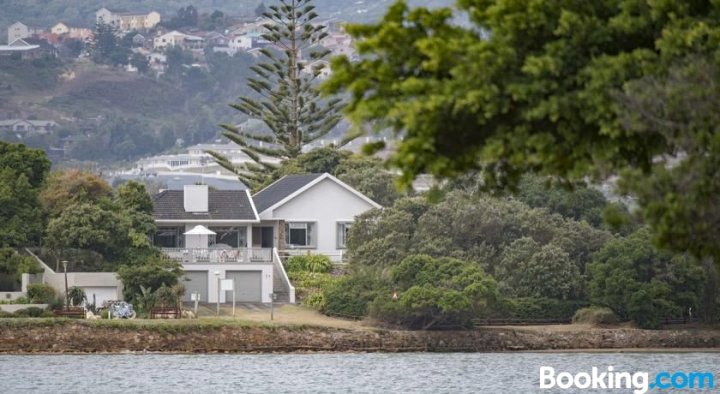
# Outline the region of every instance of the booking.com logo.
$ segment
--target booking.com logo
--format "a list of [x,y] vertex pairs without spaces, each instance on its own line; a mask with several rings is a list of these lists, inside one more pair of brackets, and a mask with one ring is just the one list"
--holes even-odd
[[540,389],[558,388],[563,389],[633,389],[633,394],[643,394],[652,389],[665,390],[669,389],[678,390],[712,390],[714,386],[714,375],[710,372],[684,372],[680,371],[674,372],[662,371],[656,374],[651,381],[649,372],[638,372],[632,373],[615,371],[613,366],[608,366],[606,370],[602,372],[596,367],[592,367],[591,372],[581,372],[574,374],[567,372],[556,373],[553,367],[541,366],[540,371]]

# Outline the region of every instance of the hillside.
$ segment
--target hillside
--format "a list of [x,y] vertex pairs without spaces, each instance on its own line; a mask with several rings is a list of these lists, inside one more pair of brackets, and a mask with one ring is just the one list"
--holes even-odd
[[30,61],[0,60],[0,118],[49,119],[59,122],[59,129],[55,134],[19,138],[15,135],[5,132],[0,135],[0,140],[21,141],[31,146],[40,148],[63,147],[65,136],[80,137],[81,141],[68,148],[63,159],[89,160],[110,164],[164,151],[173,147],[179,139],[185,144],[203,142],[217,135],[219,123],[243,120],[242,116],[228,107],[228,103],[246,92],[245,81],[252,60],[236,57],[231,64],[238,72],[231,74],[209,71],[200,75],[201,80],[195,81],[186,76],[176,79],[158,78],[127,72],[121,68],[97,65],[86,59],[60,61],[47,59]]
[[[20,1],[0,0],[3,11],[0,15],[0,42],[5,42],[7,27],[16,21],[21,21],[26,24],[48,28],[59,21],[73,25],[90,27],[94,22],[97,9],[107,7],[114,10],[143,11],[157,10],[165,19],[174,16],[179,8],[192,5],[201,12],[211,12],[217,9],[233,16],[252,16],[256,7],[262,2],[268,5],[273,4],[273,0],[195,0],[190,2],[183,0],[102,0],[91,2],[80,0],[26,0]],[[375,20],[382,16],[386,8],[395,1],[392,0],[315,0],[318,12],[322,17],[333,18],[355,22],[365,22]],[[455,0],[409,0],[410,5],[435,7],[452,5]]]

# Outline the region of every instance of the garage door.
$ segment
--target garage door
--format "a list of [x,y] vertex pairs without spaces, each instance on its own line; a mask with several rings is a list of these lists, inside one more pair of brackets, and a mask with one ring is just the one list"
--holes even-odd
[[102,305],[104,301],[118,300],[119,298],[117,288],[113,286],[101,287],[92,287],[82,287],[85,292],[86,297],[89,303],[95,302],[95,305],[100,306]]
[[186,271],[181,283],[185,286],[186,290],[185,296],[183,298],[183,302],[191,302],[191,293],[198,292],[200,295],[200,302],[208,302],[208,271]]
[[[261,302],[262,271],[226,271],[226,279],[233,279],[235,284],[235,301],[240,302]],[[230,303],[232,300],[232,291],[226,292],[226,298]]]

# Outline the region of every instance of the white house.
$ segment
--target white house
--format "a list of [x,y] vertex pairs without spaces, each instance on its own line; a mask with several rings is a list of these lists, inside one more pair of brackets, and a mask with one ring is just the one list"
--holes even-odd
[[155,37],[153,42],[155,49],[162,49],[171,46],[179,46],[185,49],[200,49],[203,45],[203,38],[198,36],[186,34],[178,31],[172,31]]
[[12,43],[17,40],[32,37],[33,35],[40,34],[44,32],[44,30],[40,28],[32,27],[26,25],[18,21],[10,25],[7,30],[8,44]]
[[253,48],[253,38],[247,35],[239,35],[232,37],[228,44],[228,47],[236,52],[242,50],[247,50]]
[[186,278],[187,300],[192,292],[198,292],[203,302],[223,302],[232,301],[232,292],[218,292],[220,280],[226,278],[235,280],[237,302],[270,302],[272,292],[277,295],[280,302],[295,302],[294,289],[288,279],[280,258],[282,254],[306,253],[310,252],[326,254],[336,261],[341,259],[347,238],[347,232],[356,216],[379,205],[361,193],[329,174],[287,175],[251,197],[247,190],[209,190],[208,185],[186,185],[183,190],[166,190],[154,196],[154,216],[158,230],[153,237],[153,243],[162,249],[166,255],[182,263]]
[[154,216],[158,230],[153,237],[154,244],[162,249],[166,255],[180,262],[185,272],[186,301],[190,301],[191,293],[199,293],[201,302],[232,302],[232,292],[220,291],[220,280],[232,279],[236,285],[235,300],[241,302],[271,302],[271,293],[277,293],[281,301],[294,302],[294,292],[282,267],[277,250],[270,247],[255,247],[253,226],[260,222],[248,191],[228,190],[209,190],[208,185],[186,185],[183,190],[165,190],[154,197]]
[[336,261],[341,260],[346,246],[347,232],[357,215],[374,208],[380,208],[380,205],[328,173],[320,174],[292,175],[284,177],[252,196],[263,228],[270,225],[277,230],[273,235],[274,245],[279,245],[282,252],[289,254],[300,254],[310,252],[326,254]]

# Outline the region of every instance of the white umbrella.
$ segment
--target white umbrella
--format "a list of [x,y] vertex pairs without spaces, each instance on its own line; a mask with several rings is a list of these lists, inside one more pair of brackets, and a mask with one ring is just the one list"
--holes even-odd
[[184,235],[216,235],[216,233],[201,225],[197,225],[192,229],[184,233]]

